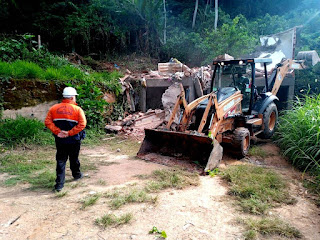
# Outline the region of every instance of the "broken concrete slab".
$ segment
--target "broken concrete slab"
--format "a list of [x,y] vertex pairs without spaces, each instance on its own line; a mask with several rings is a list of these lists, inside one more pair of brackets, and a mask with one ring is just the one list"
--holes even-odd
[[122,127],[120,126],[106,125],[105,128],[106,133],[117,133],[122,130]]
[[[178,97],[180,95],[181,91],[180,84],[178,83],[174,83],[166,90],[162,96],[162,104],[164,108],[165,114],[165,121],[169,121],[169,119],[170,117]],[[178,109],[177,114],[174,120],[174,123],[178,124],[180,116],[179,112],[181,112]]]

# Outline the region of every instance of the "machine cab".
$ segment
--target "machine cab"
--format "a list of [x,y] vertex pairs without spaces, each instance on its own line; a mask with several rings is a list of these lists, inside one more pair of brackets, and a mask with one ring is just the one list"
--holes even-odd
[[267,86],[262,89],[257,89],[255,85],[255,76],[265,76],[266,82],[264,83],[268,84],[267,75],[267,64],[273,61],[270,59],[260,59],[255,58],[251,59],[240,59],[236,60],[214,61],[213,64],[214,68],[214,72],[211,84],[211,91],[217,91],[217,96],[218,102],[225,99],[229,97],[237,91],[240,90],[243,98],[241,105],[243,113],[247,115],[251,115],[254,103],[259,97],[259,92],[263,91],[269,87]]

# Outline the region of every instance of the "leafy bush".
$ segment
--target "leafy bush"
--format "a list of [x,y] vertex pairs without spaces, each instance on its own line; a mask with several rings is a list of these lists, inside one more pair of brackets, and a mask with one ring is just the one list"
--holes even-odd
[[19,79],[25,78],[26,79],[42,79],[43,77],[44,72],[42,68],[38,65],[32,62],[23,61],[17,60],[19,61],[16,61],[11,64],[12,74],[13,77]]
[[102,99],[103,97],[103,93],[99,87],[93,82],[92,78],[88,78],[88,79],[76,87],[78,92],[79,96],[77,99],[77,101],[81,107],[82,107],[85,112],[87,118],[88,124],[89,127],[96,126],[98,126],[103,123],[104,120],[106,116],[105,115],[105,110],[108,105],[108,103]]
[[8,78],[12,76],[12,68],[11,64],[6,62],[1,62],[0,60],[0,75],[3,79],[3,77]]
[[319,81],[320,83],[320,63],[317,64],[311,68],[306,69],[297,71],[295,71],[296,78],[295,85],[295,95],[298,96],[302,96],[306,94],[306,93],[311,94],[320,94]]
[[43,46],[39,49],[37,47],[37,42],[32,39],[36,36],[32,35],[25,34],[25,35],[6,38],[0,41],[0,60],[5,61],[12,62],[18,60],[23,60],[37,63],[41,68],[53,67],[57,68],[70,64],[67,60],[59,56],[55,55],[51,53]]
[[15,146],[21,144],[31,143],[39,145],[45,145],[53,143],[53,139],[49,131],[45,132],[44,129],[44,125],[41,121],[34,119],[30,119],[19,116],[15,119],[4,119],[0,121],[0,144],[7,146]]
[[287,156],[293,165],[301,169],[320,169],[320,95],[316,96],[306,96],[303,100],[298,98],[294,105],[293,109],[286,111],[284,115],[280,119],[278,131],[276,136],[278,139],[278,143],[285,156]]

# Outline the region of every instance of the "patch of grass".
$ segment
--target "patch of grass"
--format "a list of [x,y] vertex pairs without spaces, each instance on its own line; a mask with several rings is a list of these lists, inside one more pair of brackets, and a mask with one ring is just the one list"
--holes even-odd
[[113,214],[107,214],[100,218],[98,218],[95,220],[95,224],[104,228],[106,228],[109,226],[117,226],[129,223],[133,218],[133,215],[130,213],[125,214],[120,216],[119,217]]
[[295,228],[287,223],[286,223],[280,219],[275,217],[271,218],[267,217],[266,218],[258,219],[259,220],[250,218],[241,220],[239,221],[244,224],[247,230],[245,234],[246,239],[257,239],[258,235],[258,233],[262,235],[274,236],[278,235],[279,236],[294,239],[303,237],[302,236],[302,234]]
[[5,185],[11,186],[15,185],[20,182],[25,182],[31,184],[31,189],[46,188],[52,188],[54,184],[55,176],[55,164],[54,155],[53,151],[43,151],[39,150],[39,151],[20,152],[16,152],[3,155],[0,155],[0,172],[7,173],[14,176],[9,178],[5,181]]
[[267,157],[268,155],[266,151],[260,147],[258,146],[253,146],[251,147],[250,147],[249,151],[249,155],[252,156],[254,156],[259,157],[263,159]]
[[150,176],[146,174],[140,174],[133,176],[139,179],[144,180],[150,178]]
[[105,186],[107,184],[105,180],[101,179],[100,178],[97,182],[98,185]]
[[96,194],[88,196],[83,200],[82,201],[82,205],[80,209],[83,210],[90,206],[94,205],[100,198],[102,196],[99,194]]
[[82,156],[80,156],[81,167],[81,171],[85,172],[86,171],[91,171],[96,170],[98,169],[95,163],[91,161],[86,157]]
[[239,166],[232,166],[227,169],[223,172],[223,178],[229,182],[230,186],[229,194],[236,196],[243,211],[255,214],[264,214],[266,210],[272,207],[283,203],[288,204],[292,204],[296,201],[289,194],[287,187],[284,181],[278,174],[271,170],[260,167],[253,166],[247,165],[243,165]]
[[57,198],[61,198],[67,195],[69,193],[66,191],[63,191],[55,193],[55,197]]
[[98,128],[92,128],[90,129],[86,129],[86,137],[82,142],[84,145],[89,146],[98,146],[104,144],[106,144],[101,140],[106,137],[106,135],[104,131],[102,129]]
[[106,144],[110,147],[111,151],[116,152],[117,149],[120,149],[120,154],[126,154],[132,157],[135,157],[138,151],[139,151],[140,145],[136,140],[121,138],[123,137],[116,137],[116,138],[106,141]]
[[314,173],[315,177],[309,177],[309,179],[305,179],[303,182],[304,187],[306,187],[309,191],[311,193],[315,195],[315,197],[314,199],[317,206],[320,206],[320,171]]
[[86,186],[86,184],[80,181],[78,181],[75,183],[70,184],[70,188],[74,189],[75,188],[82,187]]
[[253,230],[249,230],[247,231],[242,235],[244,235],[244,239],[247,240],[253,240],[257,238],[257,232]]
[[196,173],[192,173],[178,169],[170,169],[166,170],[156,170],[151,174],[150,178],[154,179],[150,181],[149,181],[145,189],[149,192],[154,192],[165,189],[169,188],[182,189],[189,186],[195,186],[199,185],[199,175]]
[[7,147],[11,147],[19,145],[31,144],[38,145],[46,145],[53,144],[54,140],[50,131],[44,131],[44,126],[43,122],[35,119],[30,119],[19,116],[15,119],[6,119],[0,120],[0,144]]
[[51,170],[53,171],[46,171],[39,174],[35,177],[30,179],[29,182],[31,185],[32,183],[32,189],[45,188],[49,189],[53,188],[55,183],[56,175],[55,171]]
[[128,191],[122,190],[118,190],[104,194],[106,195],[104,196],[111,199],[110,203],[110,207],[113,209],[119,209],[120,207],[129,203],[136,203],[149,202],[154,203],[157,201],[157,197],[154,197],[148,194],[143,190],[135,189],[133,189]]

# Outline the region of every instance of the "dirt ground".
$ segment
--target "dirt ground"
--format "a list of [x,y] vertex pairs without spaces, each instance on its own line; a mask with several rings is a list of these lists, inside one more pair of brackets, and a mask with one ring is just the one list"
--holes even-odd
[[[196,187],[191,187],[181,190],[175,190],[171,189],[159,192],[157,204],[143,203],[138,203],[126,205],[118,210],[110,210],[106,198],[100,198],[96,204],[84,210],[80,209],[81,205],[80,201],[92,192],[103,193],[116,187],[140,185],[143,181],[136,176],[140,174],[150,174],[153,170],[166,168],[166,166],[141,160],[109,151],[104,146],[94,148],[83,148],[81,154],[87,158],[93,159],[97,162],[98,170],[87,172],[77,188],[68,188],[68,195],[58,199],[50,190],[34,191],[27,190],[28,185],[20,185],[13,187],[0,186],[0,239],[94,239],[101,240],[105,239],[120,240],[130,239],[147,240],[158,239],[155,235],[147,234],[154,226],[165,231],[169,240],[208,239],[243,239],[244,228],[237,223],[237,218],[244,216],[236,207],[231,197],[227,195],[228,186],[220,177],[200,176],[200,185]],[[274,169],[287,178],[290,185],[290,192],[297,200],[297,204],[285,206],[271,210],[269,214],[278,216],[301,231],[305,239],[320,239],[320,209],[313,204],[308,193],[303,187],[300,181],[301,174],[296,171],[280,156],[278,147],[270,143],[266,143],[261,146],[270,154],[264,160],[254,157],[246,160],[259,165],[265,165]],[[104,229],[94,224],[95,219],[109,213],[118,215],[129,212],[133,214],[133,219],[129,224],[116,227],[109,227]],[[237,161],[226,155],[221,165],[222,168],[232,164],[241,164],[245,162]],[[71,181],[71,175],[68,169],[67,180]],[[0,178],[4,179],[6,175],[0,173]]]

